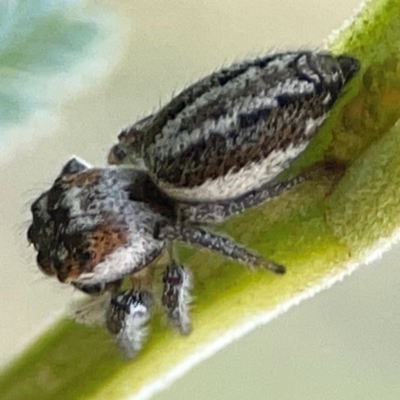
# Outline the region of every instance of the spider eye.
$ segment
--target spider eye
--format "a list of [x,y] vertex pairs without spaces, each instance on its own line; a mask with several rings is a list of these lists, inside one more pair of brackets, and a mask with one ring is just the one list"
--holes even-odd
[[48,253],[41,250],[38,250],[37,259],[37,263],[42,272],[49,276],[53,276],[57,273],[56,272],[51,261]]
[[27,234],[27,238],[29,243],[34,245],[35,249],[38,250],[37,245],[37,240],[38,234],[37,230],[33,224],[28,228]]
[[123,162],[127,155],[127,153],[125,149],[119,144],[115,144],[112,148],[109,154],[108,159],[108,163],[112,165],[119,164]]
[[37,200],[32,204],[30,209],[32,213],[33,214],[37,214],[40,210],[39,199]]
[[63,207],[57,207],[57,208],[49,210],[48,211],[49,215],[51,216],[51,220],[54,222],[55,226],[59,226],[60,224],[64,224],[65,226],[68,222],[69,214],[69,210]]

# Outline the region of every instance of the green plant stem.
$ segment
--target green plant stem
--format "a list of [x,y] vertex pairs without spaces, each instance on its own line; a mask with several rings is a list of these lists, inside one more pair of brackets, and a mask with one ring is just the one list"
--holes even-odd
[[[323,280],[345,272],[351,262],[359,262],[381,238],[390,238],[400,225],[400,151],[400,131],[396,124],[400,115],[400,0],[375,0],[367,4],[330,45],[331,51],[354,54],[361,60],[362,68],[306,153],[291,170],[310,165],[314,178],[278,198],[231,219],[219,229],[230,234],[239,242],[282,262],[288,267],[288,272],[283,278],[262,272],[251,273],[240,266],[203,251],[196,251],[185,248],[180,250],[181,259],[192,268],[196,284],[193,294],[196,300],[192,315],[194,332],[186,338],[178,337],[160,322],[159,315],[155,315],[151,324],[151,333],[144,349],[135,360],[128,362],[122,360],[103,328],[81,326],[64,318],[45,332],[13,362],[4,369],[0,378],[0,398],[5,400],[30,399],[119,399],[136,393],[195,353],[202,354],[201,347],[214,341],[229,329],[243,325],[252,317],[279,310],[282,305],[312,287],[319,288]],[[316,162],[324,159],[335,159],[338,167],[328,172]]]

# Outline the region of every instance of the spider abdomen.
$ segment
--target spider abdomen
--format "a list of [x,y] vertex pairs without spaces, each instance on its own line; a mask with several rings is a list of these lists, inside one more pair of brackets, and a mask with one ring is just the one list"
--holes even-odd
[[302,153],[325,119],[345,84],[359,68],[359,61],[350,56],[335,56],[330,54],[302,51],[276,54],[233,65],[216,72],[187,88],[154,115],[138,122],[120,136],[120,143],[113,147],[111,160],[116,163],[128,163],[140,158],[157,184],[170,195],[178,199],[211,201],[226,199],[242,195],[250,190],[256,190],[272,180],[289,166],[294,159]]

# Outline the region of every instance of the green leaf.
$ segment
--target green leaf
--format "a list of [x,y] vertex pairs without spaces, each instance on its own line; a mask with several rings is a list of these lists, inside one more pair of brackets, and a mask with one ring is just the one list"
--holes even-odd
[[[148,343],[136,359],[130,362],[123,362],[103,328],[85,327],[63,318],[46,332],[15,361],[4,370],[0,378],[1,398],[8,399],[118,399],[139,394],[144,397],[160,389],[177,376],[221,347],[260,324],[267,322],[303,299],[328,286],[386,248],[396,237],[400,223],[400,129],[396,124],[400,114],[400,0],[374,1],[368,3],[328,45],[333,52],[354,54],[361,60],[362,70],[346,89],[347,91],[310,147],[291,172],[305,166],[310,169],[311,180],[291,190],[280,197],[231,219],[219,228],[247,246],[284,263],[288,268],[287,274],[280,278],[261,271],[251,273],[240,266],[207,252],[180,248],[181,259],[193,270],[196,284],[193,293],[195,300],[192,316],[194,329],[190,336],[181,338],[162,325],[158,314],[153,317]],[[339,160],[327,169],[322,159]]]

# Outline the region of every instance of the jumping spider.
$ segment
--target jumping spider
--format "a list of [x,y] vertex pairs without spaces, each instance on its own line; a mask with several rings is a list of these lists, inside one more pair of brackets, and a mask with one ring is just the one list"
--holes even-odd
[[[128,164],[96,169],[74,157],[64,167],[51,188],[42,194],[32,205],[33,220],[28,232],[28,239],[37,251],[37,263],[42,271],[91,295],[111,293],[105,324],[126,357],[132,357],[140,349],[153,300],[151,290],[151,275],[145,288],[135,286],[133,282],[147,266],[161,255],[176,240],[205,247],[249,266],[261,267],[278,274],[285,273],[284,267],[235,243],[232,239],[212,232],[206,224],[219,222],[230,216],[273,197],[304,180],[304,174],[282,181],[275,180],[307,146],[326,117],[345,84],[360,67],[355,57],[303,51],[270,55],[221,69],[187,88],[156,113],[141,120],[121,133],[118,142],[109,153],[109,164]],[[161,301],[171,325],[184,335],[191,331],[187,305],[190,300],[191,275],[189,270],[172,257],[163,274],[163,291]],[[121,284],[128,276],[133,284],[126,290]]]

